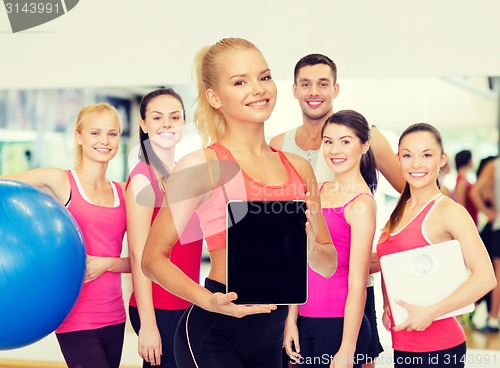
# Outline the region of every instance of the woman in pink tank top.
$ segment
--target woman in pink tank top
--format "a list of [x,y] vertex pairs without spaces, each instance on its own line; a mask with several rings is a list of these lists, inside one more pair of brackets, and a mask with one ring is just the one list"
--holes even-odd
[[[269,147],[264,138],[264,123],[269,117],[276,103],[277,91],[266,61],[256,46],[244,39],[227,38],[201,50],[196,59],[198,97],[195,121],[205,144],[216,143],[204,149],[187,155],[179,161],[167,182],[167,204],[160,211],[150,231],[143,254],[142,267],[146,275],[174,294],[193,303],[181,320],[175,337],[175,354],[177,366],[182,367],[280,367],[284,324],[288,310],[286,306],[266,305],[239,305],[232,302],[238,297],[235,293],[225,293],[226,271],[225,222],[225,205],[231,199],[252,200],[300,199],[308,191],[307,223],[304,231],[308,233],[309,265],[324,277],[330,277],[336,270],[336,252],[320,209],[319,193],[312,169],[307,161],[294,155],[286,155]],[[210,254],[211,265],[205,289],[172,264],[170,257],[171,250],[187,221],[197,211]]]
[[[322,277],[309,268],[309,289],[307,302],[300,306],[291,306],[285,329],[285,347],[293,362],[305,364],[315,361],[314,367],[361,367],[362,358],[371,340],[370,324],[364,314],[364,308],[366,297],[366,286],[376,221],[376,207],[372,194],[375,190],[378,182],[374,157],[370,149],[370,128],[365,118],[360,114],[350,109],[335,113],[326,120],[322,132],[323,156],[328,167],[335,175],[334,181],[324,183],[320,186],[322,210],[338,254],[338,267],[336,273],[330,278]],[[329,360],[317,358],[331,357]]]
[[441,316],[474,302],[494,287],[496,282],[491,263],[474,223],[466,209],[441,193],[437,181],[440,168],[446,163],[447,157],[443,150],[441,136],[433,126],[425,123],[418,123],[407,128],[400,137],[398,152],[401,171],[407,182],[404,190],[388,222],[385,227],[377,248],[379,258],[394,253],[455,239],[460,242],[465,263],[471,272],[470,277],[454,292],[442,301],[430,306],[412,305],[403,300],[397,302],[408,310],[409,316],[405,322],[395,326],[391,317],[391,312],[387,296],[384,291],[384,309],[383,324],[391,333],[394,351],[394,359],[395,367],[464,367],[466,359],[465,333],[454,317],[437,320]]
[[87,252],[87,264],[84,284],[74,307],[64,321],[56,330],[56,335],[68,367],[72,368],[119,367],[124,339],[125,313],[121,285],[121,273],[130,273],[130,258],[120,258],[124,233],[126,228],[124,191],[124,184],[110,181],[106,176],[109,161],[115,157],[119,149],[120,135],[122,129],[119,114],[114,107],[106,103],[98,103],[82,108],[77,117],[74,130],[76,151],[74,169],[70,171],[56,168],[40,168],[9,177],[42,188],[51,194],[70,211],[81,229]]
[[[176,368],[173,340],[176,328],[184,310],[189,307],[190,303],[174,295],[144,276],[141,269],[142,254],[151,225],[160,209],[164,205],[166,181],[175,164],[175,148],[182,138],[185,121],[184,105],[180,95],[170,88],[162,88],[150,92],[143,97],[140,104],[140,128],[139,135],[140,141],[139,162],[132,170],[129,176],[126,193],[127,223],[127,237],[132,269],[133,292],[130,298],[129,313],[131,323],[138,336],[138,353],[144,359],[143,368],[153,367]],[[175,244],[171,253],[172,262],[191,279],[198,283],[199,279],[202,244],[202,235],[197,216],[193,216],[180,237],[180,241]]]

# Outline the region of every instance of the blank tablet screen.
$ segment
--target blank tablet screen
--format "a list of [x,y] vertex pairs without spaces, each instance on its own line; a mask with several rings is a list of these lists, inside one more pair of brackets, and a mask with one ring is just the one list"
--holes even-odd
[[227,206],[227,292],[235,291],[238,295],[237,304],[304,304],[307,300],[307,236],[305,230],[306,218],[305,214],[306,206],[304,200],[297,201],[230,201]]

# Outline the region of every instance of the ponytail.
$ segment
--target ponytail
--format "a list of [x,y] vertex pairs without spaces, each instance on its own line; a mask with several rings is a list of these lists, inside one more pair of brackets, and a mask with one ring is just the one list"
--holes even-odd
[[403,192],[401,194],[395,207],[382,231],[384,238],[380,240],[385,240],[391,234],[394,229],[399,223],[402,217],[406,207],[408,201],[411,197],[411,193],[410,190],[409,185],[406,181]]
[[222,53],[239,49],[248,49],[252,48],[258,50],[255,45],[245,39],[237,38],[225,38],[210,46],[203,47],[198,53],[195,58],[194,69],[198,91],[197,100],[197,107],[194,114],[194,123],[200,134],[204,148],[214,142],[219,140],[225,134],[225,120],[221,113],[210,104],[207,97],[207,90],[216,88],[218,77],[218,58]]
[[194,123],[200,134],[203,146],[205,147],[221,138],[225,130],[225,121],[221,113],[213,107],[210,104],[207,98],[207,85],[211,87],[211,80],[204,81],[203,74],[208,74],[206,69],[210,69],[206,60],[210,58],[209,54],[210,48],[207,46],[199,51],[195,59],[195,73],[198,92],[197,101],[197,107],[194,114]]
[[376,163],[375,158],[371,149],[371,148],[362,156],[360,164],[360,171],[363,178],[371,190],[372,194],[376,191],[378,183],[378,173],[376,167]]

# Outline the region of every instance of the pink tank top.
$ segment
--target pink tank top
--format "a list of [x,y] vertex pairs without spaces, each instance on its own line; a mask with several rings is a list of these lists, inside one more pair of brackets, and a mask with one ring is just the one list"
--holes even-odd
[[306,187],[300,175],[282,152],[277,150],[272,150],[278,153],[288,175],[288,181],[281,185],[267,185],[254,180],[239,167],[229,150],[218,142],[208,147],[215,151],[221,171],[220,178],[210,198],[201,205],[197,210],[204,236],[209,251],[226,248],[226,204],[231,200],[248,200],[269,201],[305,199]]
[[[71,192],[70,193],[71,198],[67,208],[73,216],[81,229],[85,244],[87,255],[107,257],[121,257],[123,237],[126,229],[125,204],[121,186],[117,182],[112,183],[115,200],[115,207],[106,207],[92,204],[87,199],[76,176],[72,172],[68,171]],[[61,333],[94,329],[117,324],[124,322],[126,318],[122,293],[121,274],[113,272],[106,272],[98,278],[83,284],[80,294],[72,310],[60,326],[56,329],[56,333]]]
[[[456,319],[453,317],[435,321],[425,330],[420,332],[414,331],[408,332],[404,330],[396,332],[391,330],[392,341],[394,350],[410,352],[428,352],[446,349],[457,346],[465,341],[465,335],[462,328]],[[432,243],[425,237],[424,226],[430,212],[443,196],[440,194],[427,203],[409,223],[396,233],[390,234],[388,238],[379,242],[377,246],[377,252],[379,259],[386,255],[430,245]],[[380,239],[384,239],[383,233]]]
[[[367,193],[360,193],[340,207],[328,208],[323,208],[322,211],[329,230],[334,245],[337,251],[338,257],[338,266],[334,275],[330,278],[326,278],[313,271],[308,265],[308,301],[303,305],[299,306],[299,315],[304,317],[329,318],[344,317],[345,307],[348,291],[348,283],[351,239],[351,227],[347,222],[345,216],[345,208],[361,195],[371,195]],[[320,188],[321,191],[325,183]]]
[[[195,213],[189,221],[181,235],[180,240],[176,242],[171,251],[170,257],[171,261],[189,277],[199,284],[202,246],[202,234],[198,218]],[[149,181],[155,195],[154,206],[151,222],[153,222],[164,202],[165,194],[161,188],[155,174],[147,164],[143,162],[139,162],[131,172],[127,182],[127,187],[134,175],[144,175]],[[155,309],[170,310],[175,310],[186,309],[191,303],[172,294],[156,283],[152,281],[152,288],[153,304]],[[132,293],[129,302],[131,306],[137,307],[134,291]],[[186,237],[190,240],[183,241]],[[198,239],[193,242],[192,239]]]

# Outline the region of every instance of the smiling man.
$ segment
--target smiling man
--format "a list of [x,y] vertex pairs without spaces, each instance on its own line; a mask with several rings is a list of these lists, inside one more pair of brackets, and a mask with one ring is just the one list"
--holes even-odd
[[[326,173],[326,166],[317,160],[322,140],[321,131],[326,119],[334,113],[333,100],[339,95],[339,85],[337,81],[337,68],[335,63],[327,56],[320,54],[309,54],[300,59],[295,66],[293,90],[294,97],[298,100],[302,113],[303,122],[300,126],[280,134],[272,138],[269,144],[276,149],[296,154],[307,159],[315,171],[318,181],[331,180],[330,174]],[[371,148],[377,163],[377,168],[395,189],[399,192],[403,190],[405,182],[400,173],[396,156],[387,139],[373,124],[370,133]]]
[[329,116],[333,114],[333,99],[336,98],[339,92],[339,86],[336,82],[337,76],[337,69],[335,64],[329,57],[319,54],[310,54],[300,59],[297,63],[294,70],[294,77],[293,92],[294,96],[298,101],[302,111],[303,125],[275,136],[270,142],[271,147],[285,151],[295,153],[309,160],[309,161],[314,168],[322,140],[321,135],[321,130],[324,123]]
[[[339,95],[339,86],[337,82],[337,68],[335,63],[327,56],[320,54],[309,54],[300,59],[295,66],[294,75],[293,93],[298,102],[301,109],[303,122],[301,126],[282,133],[272,138],[270,144],[273,148],[296,154],[307,159],[314,169],[318,182],[333,180],[331,172],[322,159],[318,159],[318,155],[322,155],[321,148],[322,138],[321,131],[325,121],[334,113],[333,100]],[[404,189],[405,181],[400,173],[396,155],[386,138],[379,130],[372,126],[370,132],[370,147],[374,154],[378,169],[395,189],[400,192]],[[368,350],[365,355],[365,362],[363,368],[374,367],[374,360],[383,350],[379,340],[376,318],[373,284],[373,279],[370,275],[367,284],[367,300],[365,308],[365,313],[370,321],[372,332],[372,341]],[[296,367],[292,362],[288,365],[289,360],[284,351],[283,360],[283,368]],[[379,271],[378,263],[374,263],[370,271],[374,273]],[[377,258],[375,253],[373,259]]]

